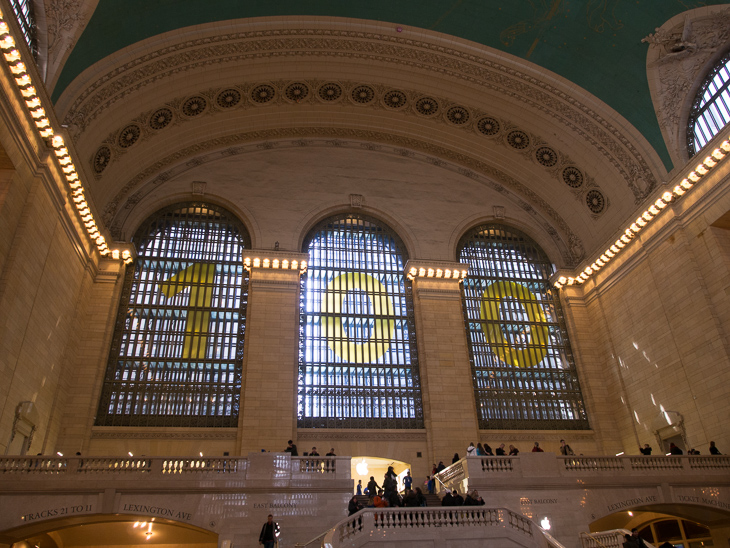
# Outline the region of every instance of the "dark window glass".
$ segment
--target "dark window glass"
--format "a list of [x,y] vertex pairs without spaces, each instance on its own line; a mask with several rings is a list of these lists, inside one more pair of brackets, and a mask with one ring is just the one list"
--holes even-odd
[[475,228],[464,236],[459,245],[459,260],[470,265],[469,274],[463,284],[464,309],[480,429],[589,429],[588,422],[558,296],[548,280],[554,269],[546,255],[529,237],[514,229],[494,224],[487,224]]
[[99,426],[237,426],[242,372],[243,339],[247,298],[247,278],[241,260],[242,249],[250,244],[244,226],[222,208],[200,203],[172,205],[147,220],[133,238],[139,253],[134,268],[128,268],[97,420]]
[[686,538],[690,539],[699,538],[711,537],[710,530],[706,527],[694,522],[682,520],[682,525],[684,529]]
[[687,132],[689,156],[696,154],[726,126],[730,121],[730,51],[713,67],[698,91],[690,113]]
[[306,428],[423,428],[422,409],[410,284],[402,274],[407,260],[405,247],[395,233],[380,221],[351,213],[326,219],[312,230],[304,243],[303,251],[309,253],[308,271],[302,282],[301,301],[298,413],[298,426]]
[[679,526],[679,521],[675,520],[664,520],[653,523],[656,535],[657,542],[661,543],[666,541],[677,540],[677,539],[681,540],[682,537]]

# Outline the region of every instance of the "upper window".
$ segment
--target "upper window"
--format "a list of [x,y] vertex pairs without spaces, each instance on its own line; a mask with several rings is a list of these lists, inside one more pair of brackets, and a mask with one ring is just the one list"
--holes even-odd
[[145,221],[133,239],[138,251],[135,268],[128,268],[97,419],[97,426],[237,426],[242,376],[243,338],[247,297],[247,280],[241,258],[243,247],[250,247],[248,235],[241,223],[223,208],[201,203],[171,205]]
[[38,52],[35,17],[34,17],[33,0],[10,0],[10,2],[19,24],[25,40],[34,57],[37,57]]
[[469,264],[469,275],[463,282],[464,308],[479,424],[481,429],[585,429],[589,427],[558,297],[548,280],[554,269],[545,253],[526,235],[514,229],[494,224],[486,224],[473,229],[463,237],[459,244],[459,260]]
[[698,91],[690,114],[688,126],[688,149],[690,156],[695,155],[730,122],[730,51],[713,68]]
[[391,229],[378,221],[361,215],[341,215],[324,220],[309,233],[302,250],[309,253],[309,263],[301,294],[301,319],[298,409],[298,426],[308,428],[423,428],[421,394],[416,350],[411,289],[403,274],[407,257],[403,243]]

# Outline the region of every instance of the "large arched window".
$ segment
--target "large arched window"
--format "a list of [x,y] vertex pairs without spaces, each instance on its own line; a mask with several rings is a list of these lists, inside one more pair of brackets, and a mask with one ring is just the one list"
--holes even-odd
[[469,263],[469,275],[463,283],[464,308],[479,423],[481,429],[585,429],[589,427],[558,297],[548,279],[554,269],[545,253],[526,235],[514,229],[496,224],[487,224],[475,228],[466,234],[459,243],[459,261]]
[[169,207],[155,214],[142,225],[133,239],[138,251],[137,264],[127,272],[96,424],[110,426],[237,426],[242,375],[243,339],[247,298],[247,281],[241,258],[243,247],[250,247],[248,235],[242,224],[224,209],[204,203],[188,203]]
[[306,428],[423,428],[423,421],[410,285],[402,273],[408,256],[399,237],[381,222],[361,215],[347,214],[326,219],[311,231],[304,244],[303,251],[309,254],[309,264],[301,294],[301,319],[298,409],[298,426]]
[[689,156],[696,154],[726,126],[730,121],[730,51],[711,70],[698,91],[690,113],[687,133]]

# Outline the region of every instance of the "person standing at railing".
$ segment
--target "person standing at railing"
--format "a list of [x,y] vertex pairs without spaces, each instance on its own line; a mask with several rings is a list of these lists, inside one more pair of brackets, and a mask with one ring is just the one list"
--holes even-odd
[[290,453],[290,457],[294,457],[298,456],[298,452],[297,448],[295,444],[293,444],[293,440],[288,440],[288,445],[284,452]]
[[684,454],[682,449],[677,446],[672,442],[670,442],[669,453],[672,455],[682,455]]
[[642,447],[640,447],[640,452],[642,455],[649,456],[652,454],[652,449],[651,447],[647,442],[642,449]]
[[505,445],[503,442],[496,450],[496,456],[505,456],[506,454],[505,449]]
[[494,456],[493,451],[491,447],[488,443],[485,442],[483,447],[484,455],[487,456]]
[[486,453],[481,443],[482,442],[478,442],[476,448],[476,455],[479,456],[484,456],[487,454]]
[[544,452],[543,449],[539,447],[539,442],[535,442],[533,448],[532,447],[532,452]]
[[715,441],[710,441],[710,444],[709,451],[711,455],[722,455],[722,454],[717,448],[715,444]]
[[509,448],[509,455],[512,456],[518,456],[519,452],[519,449],[512,445],[510,445]]
[[561,439],[560,442],[560,451],[561,455],[566,456],[570,456],[574,455],[574,453],[572,449],[565,441]]
[[460,460],[459,454],[457,453],[455,453],[453,458],[452,459],[452,464],[454,464]]
[[467,457],[472,456],[476,456],[477,454],[477,447],[473,444],[475,443],[471,442],[466,451],[466,455]]

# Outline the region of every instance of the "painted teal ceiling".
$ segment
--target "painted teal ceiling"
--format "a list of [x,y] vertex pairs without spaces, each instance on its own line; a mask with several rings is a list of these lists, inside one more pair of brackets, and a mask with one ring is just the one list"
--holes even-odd
[[671,164],[652,106],[646,74],[647,45],[640,41],[674,15],[693,8],[724,3],[719,1],[675,0],[287,0],[266,1],[217,0],[213,2],[194,0],[101,0],[89,23],[68,59],[53,92],[55,101],[73,79],[89,66],[120,49],[152,36],[186,26],[233,19],[267,16],[338,16],[390,22],[406,31],[414,27],[432,30],[470,40],[520,57],[550,70],[575,83],[596,96],[620,113],[646,137],[670,170]]

